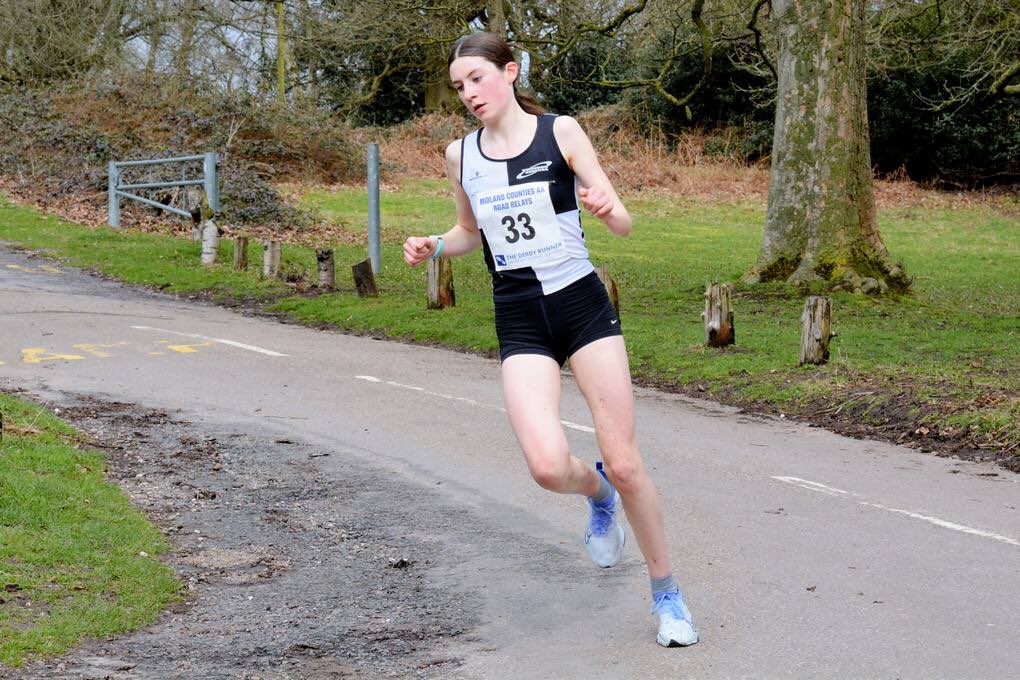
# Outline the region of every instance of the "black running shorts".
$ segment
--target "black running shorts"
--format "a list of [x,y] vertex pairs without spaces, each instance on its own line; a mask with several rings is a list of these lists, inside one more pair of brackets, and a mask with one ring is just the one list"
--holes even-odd
[[497,302],[495,306],[495,324],[500,347],[500,357],[502,361],[515,354],[538,354],[552,357],[561,367],[571,355],[582,347],[596,340],[622,334],[619,318],[597,273],[593,272],[561,290],[549,295],[520,300]]

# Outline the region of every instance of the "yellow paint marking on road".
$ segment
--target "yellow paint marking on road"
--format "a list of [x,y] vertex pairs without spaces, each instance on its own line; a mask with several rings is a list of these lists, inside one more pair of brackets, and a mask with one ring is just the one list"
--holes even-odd
[[151,356],[159,356],[165,354],[162,352],[157,352],[149,352],[148,355]]
[[38,267],[27,267],[15,264],[7,264],[6,267],[10,269],[31,273],[40,273],[44,272],[55,273],[63,273],[61,270],[51,265],[41,265]]
[[158,344],[165,344],[167,349],[180,353],[197,353],[198,349],[196,348],[214,346],[213,342],[208,341],[193,343],[187,343],[167,344],[176,341],[166,340],[160,340]]
[[71,346],[74,348],[86,352],[100,358],[107,358],[114,355],[102,350],[106,349],[126,346],[130,343],[124,342],[117,342],[119,343],[103,344],[75,344]]
[[61,360],[66,361],[83,360],[85,357],[79,355],[52,353],[44,348],[27,348],[22,350],[22,362],[28,364],[36,364],[48,361]]

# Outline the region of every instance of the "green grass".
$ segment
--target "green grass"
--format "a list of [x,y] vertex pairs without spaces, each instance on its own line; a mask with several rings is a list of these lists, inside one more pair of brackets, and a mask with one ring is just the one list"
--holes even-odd
[[[755,258],[761,240],[765,208],[761,203],[717,204],[647,195],[627,200],[636,224],[630,238],[615,238],[593,218],[586,219],[586,234],[593,261],[608,265],[620,289],[622,319],[636,377],[739,403],[756,403],[793,412],[853,404],[857,393],[881,390],[913,403],[921,422],[987,434],[989,442],[1020,443],[1020,283],[1020,221],[985,207],[889,210],[880,214],[880,230],[893,255],[915,280],[914,294],[897,299],[833,293],[835,338],[829,365],[797,368],[803,296],[781,285],[737,287],[734,302],[738,345],[723,351],[703,347],[702,313],[704,286],[711,281],[736,281]],[[416,180],[382,196],[383,238],[381,298],[364,300],[355,296],[347,265],[365,258],[365,246],[337,245],[339,293],[321,296],[294,295],[277,300],[275,308],[308,322],[329,322],[346,329],[486,351],[496,348],[489,277],[478,254],[454,261],[457,308],[426,313],[424,268],[410,269],[401,262],[400,244],[407,235],[443,232],[450,226],[454,211],[446,181]],[[226,267],[200,268],[198,245],[168,238],[80,228],[18,208],[0,209],[0,237],[51,250],[54,254],[122,278],[176,290],[210,289],[241,296],[280,291],[254,276],[233,273]],[[311,192],[303,200],[344,226],[349,235],[364,236],[367,198],[363,189],[346,188],[335,192]],[[314,274],[314,254],[305,248],[285,248],[291,268]],[[881,400],[867,398],[850,410],[867,418],[883,412]]]
[[149,624],[177,596],[181,587],[172,570],[155,559],[169,547],[162,535],[135,509],[120,488],[104,479],[105,459],[98,453],[80,448],[74,430],[39,407],[0,393],[0,411],[3,415],[4,431],[0,452],[0,665],[17,667],[33,657],[59,655],[83,637],[105,637]]

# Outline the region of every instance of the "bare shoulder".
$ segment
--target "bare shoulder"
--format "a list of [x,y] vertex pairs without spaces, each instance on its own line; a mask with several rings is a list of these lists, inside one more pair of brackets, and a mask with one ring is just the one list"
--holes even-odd
[[461,157],[461,140],[455,140],[446,146],[445,157],[447,165],[448,174],[451,180],[455,181],[460,177]]
[[450,142],[446,148],[445,153],[446,160],[450,163],[455,163],[459,164],[461,156],[461,140],[458,139]]
[[590,140],[575,118],[568,116],[558,116],[554,122],[553,131],[556,142],[569,165],[576,170],[575,163],[579,159],[583,162],[594,156],[594,150]]
[[582,128],[576,119],[570,116],[564,115],[559,115],[554,121],[553,128],[554,134],[558,141],[569,141],[586,136]]

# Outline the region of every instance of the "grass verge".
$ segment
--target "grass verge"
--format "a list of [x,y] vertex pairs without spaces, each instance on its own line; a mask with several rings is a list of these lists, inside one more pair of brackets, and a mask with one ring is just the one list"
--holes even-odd
[[[1020,470],[1020,324],[1020,220],[980,205],[889,208],[880,214],[880,228],[889,249],[915,279],[915,293],[903,298],[875,298],[845,293],[833,293],[836,337],[828,366],[797,367],[803,295],[780,285],[735,288],[737,345],[724,351],[703,347],[701,318],[704,286],[711,281],[735,281],[754,259],[763,233],[764,207],[760,202],[727,203],[677,200],[673,195],[644,194],[627,201],[636,225],[631,237],[619,240],[591,219],[586,234],[593,261],[609,267],[621,290],[621,312],[635,377],[645,383],[739,405],[801,417],[850,434],[869,435],[971,458],[993,459]],[[478,255],[455,260],[457,308],[426,313],[424,271],[403,266],[399,246],[406,235],[442,232],[449,226],[453,207],[445,181],[415,180],[383,195],[383,268],[378,299],[359,299],[346,266],[365,258],[365,246],[349,244],[365,233],[365,191],[354,188],[310,192],[303,199],[343,225],[348,237],[336,249],[341,290],[327,295],[310,295],[315,265],[314,252],[297,246],[285,249],[285,268],[296,285],[260,281],[256,275],[230,272],[228,267],[200,268],[198,245],[182,239],[82,227],[11,206],[0,208],[0,238],[43,250],[70,262],[130,281],[175,291],[267,301],[265,308],[313,324],[325,324],[351,331],[491,353],[496,347],[488,276]],[[221,260],[229,262],[231,245],[226,243]]]
[[0,666],[18,667],[34,657],[59,655],[84,637],[107,637],[143,626],[153,620],[180,593],[180,584],[171,569],[157,561],[156,556],[170,548],[163,537],[132,505],[121,489],[105,479],[103,456],[84,447],[76,431],[43,408],[0,393],[0,412],[3,416],[3,436],[0,445]]

